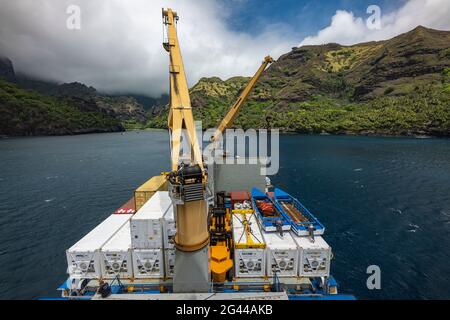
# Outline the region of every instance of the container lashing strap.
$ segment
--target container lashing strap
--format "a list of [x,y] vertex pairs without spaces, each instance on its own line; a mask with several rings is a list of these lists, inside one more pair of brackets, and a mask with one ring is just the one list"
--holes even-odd
[[116,276],[110,284],[111,288],[112,286],[113,285],[116,280],[117,282],[121,292],[123,292],[125,288],[121,281],[120,282],[120,277],[118,273]]

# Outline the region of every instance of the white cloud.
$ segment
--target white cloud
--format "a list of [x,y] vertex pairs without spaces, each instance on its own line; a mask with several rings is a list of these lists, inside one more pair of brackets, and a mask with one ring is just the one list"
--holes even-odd
[[[5,55],[13,60],[16,70],[46,79],[62,82],[79,81],[105,92],[121,92],[157,95],[168,91],[168,56],[162,47],[162,28],[161,7],[173,7],[180,14],[179,35],[189,83],[193,85],[203,76],[219,76],[224,79],[237,75],[252,75],[265,55],[270,54],[275,58],[291,49],[299,40],[282,25],[268,26],[257,36],[231,30],[226,22],[230,13],[221,0],[42,0],[0,0],[0,55]],[[450,29],[450,0],[410,0],[399,9],[382,16],[382,29],[371,31],[366,28],[365,17],[356,17],[350,12],[339,10],[333,17],[330,26],[320,31],[317,35],[305,38],[300,45],[334,42],[346,44],[385,39],[410,30],[419,24],[438,29]],[[72,4],[79,5],[81,9],[81,31],[75,31],[66,29],[67,7]]]
[[[278,28],[273,31],[263,31],[260,35],[252,36],[242,32],[231,31],[226,25],[227,11],[219,0],[176,1],[150,0],[0,0],[0,55],[4,55],[12,59],[17,70],[42,78],[63,82],[79,81],[107,92],[125,92],[156,95],[168,91],[168,55],[162,47],[162,26],[161,7],[172,7],[180,14],[179,29],[180,42],[190,85],[195,84],[201,76],[218,76],[225,78],[237,75],[250,75],[254,73],[265,55],[270,54],[276,57],[290,50],[299,40]],[[79,5],[81,9],[81,31],[75,31],[66,29],[67,7],[72,4]]]
[[316,35],[307,37],[299,45],[313,45],[329,43],[339,43],[345,45],[349,45],[362,42],[375,41],[388,39],[405,32],[407,32],[419,25],[442,30],[450,30],[450,1],[446,0],[409,0],[400,8],[390,13],[384,14],[381,6],[382,13],[381,26],[381,30],[370,30],[366,25],[366,19],[370,16],[362,17],[357,17],[351,12],[340,10],[332,17],[331,24],[327,27],[319,31]]

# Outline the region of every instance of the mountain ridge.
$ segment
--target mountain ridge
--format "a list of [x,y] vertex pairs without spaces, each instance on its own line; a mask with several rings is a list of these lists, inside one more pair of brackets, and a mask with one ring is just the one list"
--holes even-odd
[[[15,74],[12,60],[0,56],[0,108],[1,122],[0,135],[53,135],[78,134],[118,131],[124,131],[126,127],[132,127],[136,125],[144,125],[148,119],[147,113],[134,97],[126,96],[110,96],[100,93],[93,87],[77,82],[59,84],[29,77],[24,74]],[[74,118],[66,119],[55,116],[54,106],[60,106],[61,111]],[[59,123],[51,123],[46,117],[50,117],[53,115],[52,121],[56,121]],[[28,103],[21,101],[25,97],[29,98]],[[77,120],[84,119],[88,122],[84,124]],[[67,125],[66,129],[63,124]]]
[[[297,47],[284,54],[265,71],[234,123],[234,127],[247,128],[269,127],[289,131],[305,133],[360,134],[424,135],[450,136],[449,84],[450,64],[450,32],[419,27],[390,39],[345,46],[335,43]],[[216,77],[202,79],[190,89],[194,115],[203,122],[203,128],[214,127],[232,104],[247,81],[224,81]],[[164,127],[167,107],[150,120],[149,126]]]
[[[264,72],[234,124],[235,128],[278,128],[283,131],[307,133],[409,135],[450,136],[450,32],[419,26],[410,31],[387,40],[366,42],[347,46],[334,43],[296,47],[284,54]],[[96,89],[78,82],[58,84],[28,77],[22,74],[15,74],[12,60],[0,56],[0,67],[1,89],[7,100],[0,100],[0,112],[7,115],[14,122],[18,116],[27,113],[32,116],[34,112],[23,112],[28,106],[19,100],[25,95],[33,101],[33,108],[41,100],[47,104],[46,112],[54,112],[54,105],[61,104],[63,109],[79,118],[85,118],[79,113],[91,113],[91,124],[102,123],[99,127],[86,128],[76,121],[77,125],[66,131],[59,126],[57,131],[38,130],[40,134],[77,134],[78,126],[81,133],[112,130],[117,131],[133,128],[167,128],[168,94],[158,98],[149,98],[137,95],[110,95],[99,93]],[[189,90],[195,118],[203,121],[203,128],[215,127],[225,114],[248,82],[249,77],[237,76],[224,80],[218,77],[202,78]],[[33,134],[31,129],[18,125],[14,134]],[[16,115],[5,109],[5,101],[17,111]],[[25,123],[33,123],[32,119],[25,118]],[[104,127],[105,122],[111,124],[111,128]],[[52,124],[47,123],[46,127],[53,128]],[[17,95],[12,97],[8,90]]]

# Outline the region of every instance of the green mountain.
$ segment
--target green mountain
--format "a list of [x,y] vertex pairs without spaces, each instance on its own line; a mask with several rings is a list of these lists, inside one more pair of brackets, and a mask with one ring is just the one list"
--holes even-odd
[[[303,133],[374,134],[418,135],[422,134],[450,136],[450,32],[428,29],[420,26],[413,30],[389,40],[346,46],[332,44],[294,48],[269,67],[260,80],[254,91],[235,122],[235,127],[250,128],[268,127]],[[203,120],[204,128],[215,126],[234,101],[247,82],[249,78],[237,77],[224,81],[216,77],[201,79],[190,91],[195,118]],[[167,107],[154,113],[148,125],[152,127],[166,127]]]
[[92,105],[87,101],[75,101],[75,98],[60,98],[42,94],[32,90],[28,90],[21,88],[15,84],[0,79],[0,135],[12,136],[43,135],[56,135],[77,134],[99,132],[123,131],[124,129],[120,121],[98,110],[96,105]]
[[77,82],[60,84],[34,79],[22,74],[16,74],[13,67],[13,63],[7,58],[0,57],[0,135],[14,136],[33,135],[54,135],[77,134],[97,132],[123,131],[127,128],[132,128],[141,126],[147,122],[147,113],[134,97],[128,96],[110,96],[98,93],[96,89]]
[[31,79],[23,75],[15,76],[14,82],[22,88],[27,89],[34,90],[42,94],[70,100],[76,106],[81,105],[82,111],[87,104],[93,108],[91,111],[96,111],[104,113],[119,120],[125,125],[131,123],[145,124],[147,120],[146,112],[140,103],[134,97],[121,95],[112,96],[99,93],[95,88],[87,86],[78,82],[58,84],[39,80]]

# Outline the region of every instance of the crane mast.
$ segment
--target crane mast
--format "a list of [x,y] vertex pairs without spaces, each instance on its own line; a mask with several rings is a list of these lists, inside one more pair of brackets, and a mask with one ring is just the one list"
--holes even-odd
[[[203,163],[202,154],[197,138],[185,70],[178,39],[176,24],[179,18],[176,12],[171,9],[162,9],[163,23],[166,29],[167,37],[163,42],[163,46],[170,56],[169,72],[170,76],[170,96],[168,124],[170,136],[171,162],[172,170],[168,176],[168,190],[174,205],[177,229],[174,242],[176,248],[175,263],[175,274],[173,282],[173,292],[209,292],[211,279],[211,271],[216,278],[223,278],[223,270],[227,270],[233,265],[228,260],[226,269],[215,260],[215,268],[211,269],[210,262],[210,233],[208,229],[208,214],[206,185],[208,180],[207,169]],[[274,62],[271,57],[267,56],[258,70],[220,124],[211,140],[216,141],[227,127],[231,124],[268,64]],[[190,159],[180,159],[182,132],[186,133],[190,150]],[[216,243],[211,249],[212,253],[221,249]]]
[[196,134],[189,93],[189,88],[187,82],[184,66],[176,30],[176,23],[179,19],[177,13],[169,9],[163,11],[163,22],[167,29],[167,38],[163,45],[165,49],[170,55],[170,65],[169,69],[170,75],[170,109],[168,122],[171,138],[172,170],[177,170],[179,163],[179,157],[181,146],[181,137],[183,128],[188,136],[191,149],[192,164],[197,163],[203,171],[203,164],[202,157]]
[[[164,24],[167,30],[167,38],[162,45],[170,54],[170,109],[168,121],[168,125],[171,138],[171,151],[172,171],[169,175],[169,193],[175,208],[177,231],[175,238],[176,255],[175,264],[175,275],[173,283],[173,292],[208,292],[210,284],[209,245],[208,217],[207,210],[206,193],[207,173],[203,165],[201,150],[197,139],[189,94],[189,90],[176,29],[176,23],[178,19],[177,13],[170,9],[162,10]],[[181,140],[183,129],[187,135],[191,155],[189,163],[180,162]]]
[[249,82],[240,95],[237,100],[230,109],[217,128],[217,129],[211,139],[212,142],[217,142],[223,133],[231,124],[237,116],[240,109],[243,105],[247,99],[257,82],[268,65],[274,62],[273,58],[267,55],[262,63],[262,64],[254,75]]

